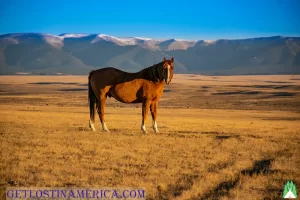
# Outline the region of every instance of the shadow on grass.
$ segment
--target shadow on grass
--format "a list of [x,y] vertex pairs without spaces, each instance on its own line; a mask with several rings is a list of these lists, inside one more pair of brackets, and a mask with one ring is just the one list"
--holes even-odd
[[298,88],[298,86],[296,85],[229,85],[229,87],[237,87],[250,88],[265,89],[287,89]]
[[273,95],[271,96],[278,97],[282,97],[291,96],[295,96],[296,94],[297,93],[283,92],[276,92],[271,94]]
[[290,82],[278,81],[266,81],[264,82],[271,83],[292,83],[294,82]]
[[213,93],[213,95],[234,95],[238,94],[247,95],[251,95],[262,94],[262,92],[258,91],[230,91],[228,92],[223,92]]
[[211,88],[210,86],[201,86],[202,89],[206,89]]
[[70,82],[34,82],[32,83],[28,83],[28,84],[43,85],[76,85],[80,83]]
[[287,121],[296,121],[300,120],[300,117],[270,117],[266,118],[262,118],[262,120],[271,120],[274,121],[272,120]]
[[148,199],[155,200],[153,199],[167,200],[176,198],[181,196],[183,192],[188,190],[191,189],[194,183],[194,181],[200,176],[196,173],[192,174],[183,174],[179,179],[178,178],[174,184],[169,184],[165,189],[160,186],[157,187],[157,196],[155,197],[149,197]]
[[82,91],[86,91],[89,89],[85,88],[69,88],[65,89],[59,89],[56,91],[70,92]]
[[220,135],[216,136],[216,139],[223,140],[233,138],[238,138],[241,136],[237,135]]
[[[231,189],[235,188],[240,180],[241,176],[251,176],[263,174],[264,175],[269,174],[275,172],[271,169],[272,159],[264,159],[256,161],[255,162],[252,168],[243,170],[241,171],[239,176],[238,176],[232,180],[222,182],[219,184],[212,190],[202,196],[200,195],[196,196],[192,199],[196,200],[201,199],[219,199],[224,196],[228,196]],[[184,191],[191,189],[195,181],[200,176],[196,173],[191,174],[184,174],[173,184],[169,184],[165,189],[159,186],[157,188],[157,197],[149,197],[149,199],[159,199],[164,200],[176,198],[180,197]],[[231,165],[228,163],[224,163],[224,166],[222,166],[222,169]]]
[[255,161],[255,162],[252,168],[243,170],[239,173],[241,174],[235,178],[231,180],[222,182],[219,184],[213,189],[205,194],[201,196],[201,195],[196,196],[192,199],[196,200],[197,199],[220,199],[221,197],[228,196],[231,189],[235,188],[240,180],[242,175],[243,176],[249,176],[251,177],[257,175],[265,175],[270,174],[275,172],[277,171],[271,170],[271,167],[273,159],[264,159],[262,160]]

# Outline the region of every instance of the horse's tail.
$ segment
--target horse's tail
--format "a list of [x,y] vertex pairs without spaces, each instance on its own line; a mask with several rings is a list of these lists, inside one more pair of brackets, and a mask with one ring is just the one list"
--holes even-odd
[[95,110],[95,106],[97,98],[93,90],[91,83],[91,77],[93,72],[92,70],[89,74],[88,81],[88,97],[89,101],[90,113],[90,117],[93,121],[94,120]]

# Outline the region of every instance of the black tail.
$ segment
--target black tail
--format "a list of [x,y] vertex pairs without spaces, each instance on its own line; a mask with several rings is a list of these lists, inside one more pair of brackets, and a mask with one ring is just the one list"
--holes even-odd
[[92,88],[91,83],[91,76],[93,71],[91,71],[88,78],[88,97],[89,101],[90,113],[90,119],[94,121],[95,109],[96,100],[96,96]]

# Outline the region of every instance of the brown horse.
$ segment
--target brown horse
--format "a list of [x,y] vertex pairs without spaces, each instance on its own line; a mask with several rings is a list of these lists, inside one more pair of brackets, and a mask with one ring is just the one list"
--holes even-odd
[[93,130],[95,130],[94,126],[95,104],[101,122],[103,130],[109,132],[109,131],[105,123],[104,114],[104,110],[107,97],[112,97],[121,102],[126,103],[142,103],[142,121],[141,130],[145,133],[147,133],[145,123],[148,111],[150,109],[153,121],[153,128],[156,133],[159,133],[156,121],[158,105],[158,101],[162,95],[165,83],[169,84],[173,76],[174,64],[174,59],[168,60],[164,58],[162,62],[159,63],[135,73],[128,73],[112,67],[95,70],[90,72],[88,79],[88,91],[90,111],[89,127]]

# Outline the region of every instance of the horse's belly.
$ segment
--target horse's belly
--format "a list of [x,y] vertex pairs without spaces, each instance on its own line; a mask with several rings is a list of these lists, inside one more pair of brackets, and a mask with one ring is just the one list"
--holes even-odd
[[142,101],[142,97],[139,93],[140,88],[139,87],[134,85],[135,84],[123,83],[125,84],[121,84],[114,86],[111,92],[111,96],[115,98],[115,99],[124,103],[141,103]]

